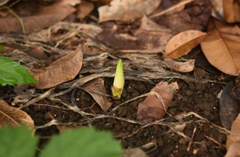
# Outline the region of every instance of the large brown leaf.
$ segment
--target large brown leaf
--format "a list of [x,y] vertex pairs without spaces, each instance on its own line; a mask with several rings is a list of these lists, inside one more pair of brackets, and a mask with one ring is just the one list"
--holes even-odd
[[[159,99],[155,94],[151,94],[147,96],[143,102],[139,103],[137,114],[137,119],[145,123],[150,123],[155,120],[161,119],[165,113],[164,106],[162,106],[165,105],[165,109],[167,109],[168,105],[171,101],[175,91],[178,87],[177,83],[175,82],[168,85],[168,83],[166,82],[159,82],[151,91],[151,92],[155,92],[160,95],[161,99],[160,97]],[[163,99],[164,104],[162,103],[161,98]]]
[[106,5],[101,7],[100,6],[98,10],[99,12],[99,22],[107,21],[112,20],[122,21],[127,22],[132,20],[136,18],[140,18],[144,16],[144,15],[148,15],[152,13],[159,5],[161,2],[161,0],[117,0],[113,0],[110,2],[110,6]]
[[[94,99],[105,112],[110,108],[112,104],[108,99],[106,96],[102,95],[92,92],[90,92],[93,91],[100,93],[106,94],[106,90],[104,86],[104,80],[102,78],[98,78],[96,79],[95,79],[87,83],[83,86],[83,88],[88,89],[87,92],[91,95]],[[88,91],[88,90],[92,90],[90,91]]]
[[11,106],[7,104],[4,100],[0,99],[0,128],[6,125],[17,126],[24,124],[28,127],[33,129],[35,128],[34,123],[34,122],[30,116],[28,114],[21,110],[17,108]]
[[229,26],[225,25],[219,21],[215,20],[211,20],[208,26],[208,35],[201,43],[201,47],[204,54],[210,63],[211,64],[218,69],[223,72],[227,74],[234,75],[238,75],[240,67],[240,38],[239,33],[240,35],[240,29],[237,25]]
[[189,30],[182,32],[178,34],[171,38],[165,47],[165,51],[164,58],[167,58],[176,59],[182,56],[187,54],[187,53],[191,51],[191,49],[198,45],[207,35],[207,33],[196,30]]
[[34,86],[39,89],[44,89],[48,88],[53,87],[67,81],[74,79],[80,70],[82,66],[83,58],[82,50],[82,46],[80,46],[73,52],[57,60],[47,67],[43,69],[31,69],[30,72],[33,77],[37,80],[37,85]]
[[[75,11],[76,9],[69,5],[69,3],[64,1],[62,1],[58,2],[51,6],[41,8],[38,12],[30,16],[21,17],[21,14],[20,17],[26,30],[26,34],[27,34],[38,31],[42,29],[50,26],[62,20]],[[0,29],[0,33],[22,33],[22,27],[18,19],[16,18],[12,18],[8,17],[6,18],[0,18],[0,24],[1,22]]]

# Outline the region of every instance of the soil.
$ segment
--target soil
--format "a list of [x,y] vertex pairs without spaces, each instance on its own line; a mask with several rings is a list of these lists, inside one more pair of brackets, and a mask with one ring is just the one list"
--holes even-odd
[[[169,114],[165,114],[163,119],[153,124],[147,125],[136,123],[137,111],[138,104],[143,101],[145,97],[143,97],[120,106],[116,111],[111,112],[113,108],[126,101],[138,96],[149,92],[155,85],[144,82],[132,80],[126,80],[124,91],[120,100],[115,100],[109,97],[113,104],[109,110],[105,113],[101,109],[91,96],[91,95],[81,89],[76,89],[66,94],[59,97],[62,101],[71,104],[73,98],[76,104],[82,111],[94,114],[104,114],[120,118],[110,118],[92,119],[91,123],[84,123],[84,118],[78,113],[74,112],[57,102],[50,101],[46,98],[38,102],[38,105],[31,105],[22,109],[30,115],[34,121],[36,126],[40,126],[46,124],[54,118],[69,127],[84,126],[91,125],[100,130],[107,130],[112,132],[114,137],[120,140],[123,148],[134,147],[139,147],[147,153],[151,157],[169,157],[167,156],[182,157],[194,156],[203,157],[221,157],[225,155],[226,151],[225,142],[226,144],[226,134],[223,130],[219,114],[219,100],[217,97],[218,93],[222,90],[225,85],[224,83],[188,83],[178,79],[177,78],[169,81],[177,81],[180,88],[176,93],[168,108]],[[56,126],[52,126],[39,129],[35,132],[41,136],[41,140],[38,148],[43,149],[50,136],[60,132]],[[205,78],[218,80],[218,82],[231,80],[231,78],[222,74],[208,74]],[[113,78],[104,78],[107,94],[111,95],[110,88],[113,82]],[[14,93],[12,87],[1,87],[0,96]],[[4,98],[9,103],[13,100],[10,98]],[[158,83],[162,80],[154,80],[154,83]],[[60,89],[55,89],[55,93],[61,91]],[[38,90],[39,94],[45,91]],[[16,107],[21,106],[21,104],[17,104]]]

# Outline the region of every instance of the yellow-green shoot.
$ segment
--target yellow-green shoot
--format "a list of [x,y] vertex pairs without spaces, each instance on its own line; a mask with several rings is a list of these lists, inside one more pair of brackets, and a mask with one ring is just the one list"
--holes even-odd
[[113,85],[111,89],[112,91],[113,98],[118,99],[122,98],[121,97],[122,92],[124,87],[125,80],[124,79],[123,64],[121,59],[119,59],[117,66],[115,75]]

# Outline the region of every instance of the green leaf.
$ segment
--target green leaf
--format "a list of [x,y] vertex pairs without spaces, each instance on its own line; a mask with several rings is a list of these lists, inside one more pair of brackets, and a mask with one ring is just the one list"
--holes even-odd
[[1,44],[0,46],[0,50],[2,50],[4,48]]
[[36,137],[32,137],[31,133],[33,132],[24,126],[19,127],[15,128],[8,126],[6,126],[0,129],[0,157],[33,157],[36,151],[37,141],[38,143],[38,138]]
[[122,151],[121,146],[118,142],[117,140],[113,139],[111,133],[103,131],[99,132],[98,132],[91,127],[88,128],[87,128],[76,130],[69,130],[65,132],[61,133],[63,134],[53,136],[49,142],[40,154],[40,157],[93,157],[118,157],[120,156]]
[[26,69],[17,62],[14,61],[3,56],[0,56],[0,84],[4,85],[9,84],[9,85],[20,84],[31,83],[35,84],[37,83],[35,79],[30,75]]

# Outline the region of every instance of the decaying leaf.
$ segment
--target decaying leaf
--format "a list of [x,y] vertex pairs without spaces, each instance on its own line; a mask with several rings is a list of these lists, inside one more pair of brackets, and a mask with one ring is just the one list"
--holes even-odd
[[113,0],[110,2],[110,6],[104,5],[106,6],[99,7],[98,12],[99,10],[99,22],[107,21],[112,20],[127,22],[132,20],[136,18],[140,18],[144,16],[144,15],[148,15],[150,14],[160,5],[161,1],[162,0],[130,0],[132,1],[126,0]]
[[0,128],[6,125],[17,126],[21,126],[19,125],[24,124],[28,127],[32,129],[35,129],[34,122],[30,116],[28,114],[21,110],[17,108],[13,107],[9,105],[2,99],[0,99]]
[[163,82],[163,81],[159,83],[151,90],[151,92],[155,92],[158,94],[152,94],[147,96],[143,102],[139,103],[137,114],[137,119],[141,121],[141,122],[148,123],[152,122],[155,120],[161,119],[165,113],[165,109],[167,109],[168,105],[171,101],[173,96],[176,89],[178,89],[178,86],[176,82],[169,84],[167,82]]
[[[102,78],[99,78],[95,79],[87,83],[83,86],[83,88],[88,89],[88,90],[85,91],[88,92],[94,99],[105,112],[110,108],[112,104],[108,99],[108,97],[92,92],[90,92],[93,91],[100,93],[106,94],[106,90],[104,86],[104,80]],[[92,90],[90,91],[87,91],[89,90]]]
[[226,21],[230,23],[240,22],[240,7],[239,2],[238,2],[234,0],[225,0],[221,1],[223,2],[223,10],[225,22]]
[[171,38],[165,47],[165,51],[164,58],[169,58],[176,59],[182,56],[187,54],[193,48],[199,44],[207,35],[207,33],[196,30],[189,30],[182,32],[178,34]]
[[226,157],[239,157],[240,155],[240,149],[239,151],[240,145],[240,114],[239,114],[236,119],[232,124],[230,135],[227,136],[227,140],[226,144],[227,152],[225,156]]
[[240,36],[237,34],[240,34],[240,28],[236,25],[230,26],[226,25],[219,21],[215,20],[211,20],[209,23],[208,28],[208,35],[201,43],[201,47],[204,54],[210,63],[211,64],[218,69],[223,72],[227,74],[234,75],[238,75],[240,67]]
[[[42,29],[50,26],[62,20],[75,11],[76,9],[71,6],[66,2],[62,1],[61,1],[51,6],[45,7],[40,10],[36,14],[29,16],[24,17],[20,17],[23,22],[24,28],[25,26],[26,34],[27,34],[38,31]],[[0,29],[0,33],[22,33],[22,27],[18,19],[16,18],[0,18],[0,24],[1,22]]]
[[53,87],[67,81],[74,79],[80,70],[82,66],[83,58],[82,50],[82,46],[79,46],[75,51],[57,60],[47,67],[43,69],[30,69],[30,72],[35,79],[37,80],[37,84],[35,87],[39,89],[44,89],[48,88]]
[[163,51],[165,46],[170,38],[172,37],[172,31],[169,29],[163,26],[161,26],[157,24],[145,16],[141,19],[141,23],[140,28],[139,28],[133,31],[133,35],[122,32],[121,26],[117,25],[115,25],[111,28],[107,28],[97,35],[97,39],[103,43],[107,46],[112,48],[116,50],[122,50],[118,52],[127,53],[158,53]]
[[229,130],[231,129],[232,124],[236,117],[237,117],[238,113],[239,105],[238,107],[239,101],[233,94],[232,90],[234,86],[234,84],[233,82],[229,82],[224,88],[221,95],[220,100],[220,110],[219,112],[221,121],[222,121],[223,126]]
[[189,72],[193,71],[194,67],[195,60],[193,59],[183,62],[178,61],[170,59],[171,58],[168,58],[163,61],[168,65],[168,67],[176,71],[181,72]]

